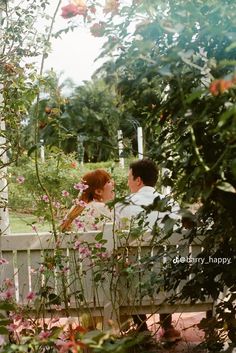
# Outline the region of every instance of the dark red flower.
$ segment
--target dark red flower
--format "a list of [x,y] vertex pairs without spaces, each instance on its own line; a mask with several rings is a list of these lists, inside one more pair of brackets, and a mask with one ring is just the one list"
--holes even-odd
[[73,4],[69,4],[66,6],[62,7],[62,12],[61,16],[65,19],[67,19],[75,16],[79,14],[80,14],[79,8],[75,5]]
[[90,31],[93,36],[96,37],[102,37],[104,35],[105,27],[105,23],[103,22],[98,22],[100,23],[95,23],[91,28],[90,26]]
[[96,12],[96,7],[93,5],[89,7],[90,12],[93,14],[97,13]]

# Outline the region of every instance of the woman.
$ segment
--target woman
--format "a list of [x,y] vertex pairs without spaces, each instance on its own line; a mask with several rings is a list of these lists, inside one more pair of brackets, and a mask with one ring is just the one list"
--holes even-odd
[[[72,207],[61,226],[62,231],[73,229],[85,231],[94,230],[102,230],[104,223],[112,220],[112,213],[105,203],[114,199],[114,183],[109,173],[102,169],[98,169],[87,173],[83,176],[82,183],[77,184],[82,193],[77,200],[77,204]],[[88,330],[102,327],[103,318],[101,317],[93,318],[93,321],[88,314],[84,314],[81,318],[82,326],[86,327]]]
[[62,231],[70,230],[72,228],[81,230],[85,231],[92,230],[100,230],[106,222],[112,220],[112,214],[107,205],[105,203],[114,199],[114,183],[109,173],[102,169],[98,169],[93,171],[89,172],[83,176],[82,181],[80,185],[80,189],[82,193],[78,200],[76,205],[72,207],[61,226]]

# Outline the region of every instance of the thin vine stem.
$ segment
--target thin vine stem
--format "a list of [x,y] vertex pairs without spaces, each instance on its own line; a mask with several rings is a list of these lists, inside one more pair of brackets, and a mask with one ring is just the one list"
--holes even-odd
[[[49,199],[49,208],[51,216],[51,218],[53,233],[55,239],[57,242],[57,232],[55,222],[52,200],[49,192],[43,183],[40,176],[38,160],[38,148],[36,148],[35,153],[35,160],[36,176],[40,186]],[[34,138],[36,147],[38,145],[39,135],[39,130],[37,122],[39,114],[40,91],[41,90],[38,90],[36,102],[35,117],[36,115],[35,124],[35,134]],[[49,29],[48,35],[46,41],[47,45],[49,43],[51,38],[54,25],[56,16],[60,7],[61,3],[62,0],[59,0],[53,15]],[[44,65],[47,55],[47,54],[44,47],[44,49],[40,65],[39,76],[41,77],[43,73]]]
[[196,156],[198,161],[202,167],[203,167],[205,172],[209,172],[210,170],[210,169],[206,164],[203,159],[200,153],[197,145],[195,136],[193,127],[191,126],[189,126],[189,129],[194,150]]

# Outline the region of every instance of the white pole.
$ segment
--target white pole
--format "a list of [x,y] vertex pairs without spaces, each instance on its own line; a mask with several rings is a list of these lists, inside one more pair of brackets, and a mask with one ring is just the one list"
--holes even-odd
[[138,147],[138,157],[139,159],[143,159],[143,134],[142,127],[138,127],[137,129],[137,133]]
[[42,138],[40,141],[40,157],[42,162],[45,162],[45,149],[44,144],[43,146],[44,141]]
[[123,143],[123,135],[122,130],[118,130],[118,143],[119,159],[119,163],[122,169],[123,167],[124,169],[124,157],[122,157],[123,152],[124,148]]
[[[165,196],[170,195],[171,193],[171,187],[169,186],[162,186],[161,189],[161,193]],[[161,175],[163,179],[166,174],[169,175],[170,175],[171,171],[166,168],[162,168],[161,171]]]

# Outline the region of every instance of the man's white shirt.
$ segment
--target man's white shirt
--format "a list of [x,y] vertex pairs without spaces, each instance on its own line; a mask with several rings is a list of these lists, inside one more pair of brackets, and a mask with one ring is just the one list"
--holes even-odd
[[168,211],[162,212],[154,210],[146,214],[145,207],[153,204],[154,199],[158,197],[163,200],[164,196],[156,191],[155,188],[148,186],[144,186],[137,191],[137,192],[130,195],[125,198],[125,202],[116,204],[115,209],[115,220],[116,224],[120,229],[125,228],[133,221],[137,220],[141,217],[144,217],[145,223],[148,224],[148,228],[152,229],[155,223],[160,228],[164,227],[161,221],[167,215],[171,218],[175,219],[179,219],[180,216],[178,215],[179,207],[177,203],[170,199],[168,206],[170,206],[172,210]]

